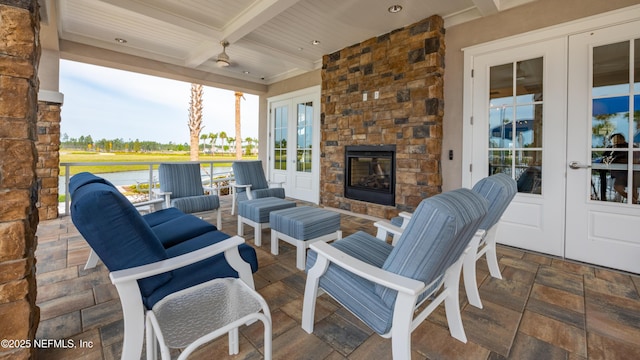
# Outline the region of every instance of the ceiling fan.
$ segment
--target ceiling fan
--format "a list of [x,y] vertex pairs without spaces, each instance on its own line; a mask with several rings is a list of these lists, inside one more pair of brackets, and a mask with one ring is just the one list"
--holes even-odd
[[222,41],[220,42],[223,47],[223,51],[217,56],[216,65],[219,67],[228,67],[230,64],[230,59],[228,55],[226,53],[226,47],[230,44],[226,41]]

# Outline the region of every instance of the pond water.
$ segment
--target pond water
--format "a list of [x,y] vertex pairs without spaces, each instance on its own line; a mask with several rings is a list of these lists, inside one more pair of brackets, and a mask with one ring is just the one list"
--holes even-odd
[[[96,175],[106,179],[116,186],[123,186],[134,185],[138,183],[148,183],[149,179],[149,170],[139,170],[135,171],[131,171],[97,174]],[[232,171],[232,167],[214,167],[214,177],[217,174],[221,175],[226,174]],[[65,176],[59,176],[59,194],[65,194]],[[157,169],[153,171],[153,176],[155,182],[158,178],[158,172]],[[203,168],[202,173],[203,177],[208,178],[209,174]]]

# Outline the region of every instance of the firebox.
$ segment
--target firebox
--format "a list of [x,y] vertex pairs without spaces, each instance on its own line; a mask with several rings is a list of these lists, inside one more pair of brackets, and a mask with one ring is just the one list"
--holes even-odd
[[345,151],[346,177],[345,175],[345,197],[351,199],[364,201],[384,205],[395,206],[395,145],[382,145],[380,146],[346,146]]

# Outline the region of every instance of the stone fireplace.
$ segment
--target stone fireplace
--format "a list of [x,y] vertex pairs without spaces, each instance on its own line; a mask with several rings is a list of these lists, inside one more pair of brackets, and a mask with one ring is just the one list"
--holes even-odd
[[[324,56],[322,73],[321,160],[321,205],[389,219],[400,211],[413,211],[422,199],[441,192],[441,175],[440,171],[442,132],[444,57],[445,50],[443,20],[437,15],[419,22]],[[393,184],[395,189],[390,201],[379,204],[350,193],[348,183],[365,175],[347,173],[348,161],[347,150],[355,146],[376,147],[395,146],[395,161],[393,168]],[[372,172],[374,176],[377,170],[372,155],[356,163],[359,172]],[[370,187],[385,187],[385,181],[377,183],[371,178]]]
[[395,145],[388,146],[347,146],[345,150],[346,177],[344,182],[345,186],[345,197],[351,199],[364,201],[377,204],[395,206]]

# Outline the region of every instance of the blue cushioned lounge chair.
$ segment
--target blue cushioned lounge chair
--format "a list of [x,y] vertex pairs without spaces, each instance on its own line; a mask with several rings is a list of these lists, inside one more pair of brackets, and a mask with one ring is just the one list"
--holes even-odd
[[158,211],[143,217],[121,193],[107,181],[88,173],[73,176],[70,181],[71,209],[72,221],[80,233],[100,258],[110,272],[110,277],[118,292],[123,309],[124,329],[123,359],[139,359],[144,337],[145,311],[168,295],[218,278],[233,277],[241,279],[250,286],[254,287],[252,273],[258,270],[256,251],[240,237],[232,237],[217,230],[215,226],[192,215],[186,214],[175,208]]
[[262,165],[262,161],[257,160],[255,161],[237,161],[232,164],[235,179],[235,183],[231,184],[233,189],[233,194],[232,215],[235,214],[235,209],[236,203],[240,201],[268,197],[275,197],[285,199],[285,191],[282,187],[282,183],[272,183],[279,187],[270,187],[271,183],[267,180]]
[[[171,206],[177,208],[183,212],[189,214],[203,215],[208,212],[217,211],[217,219],[216,226],[222,230],[220,206],[219,198],[214,188],[205,188],[202,183],[200,168],[200,164],[196,163],[164,163],[159,166],[158,173],[159,171],[160,192],[157,192],[158,195],[169,195],[167,207]],[[206,189],[210,194],[205,194]]]
[[[464,252],[486,213],[488,205],[486,200],[476,193],[468,189],[459,189],[431,197],[421,202],[395,246],[363,232],[358,232],[332,244],[320,242],[311,245],[307,262],[308,272],[303,305],[302,328],[309,333],[313,332],[316,297],[320,288],[383,337],[391,337],[393,359],[409,359],[411,355],[411,333],[440,303],[444,302],[449,329],[453,337],[463,342],[467,341],[461,319],[458,296],[458,287]],[[416,314],[415,310],[429,297],[433,297],[432,302]]]

